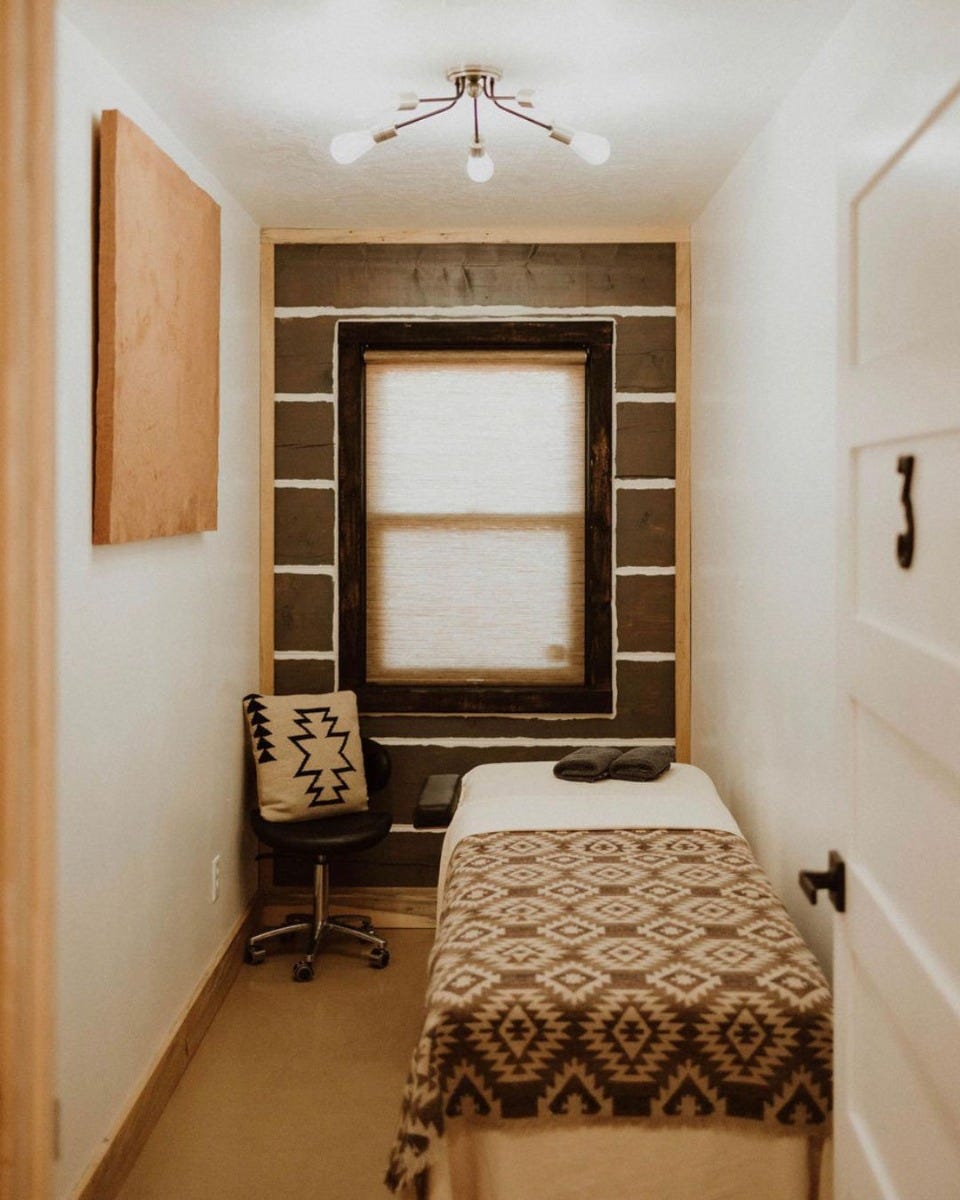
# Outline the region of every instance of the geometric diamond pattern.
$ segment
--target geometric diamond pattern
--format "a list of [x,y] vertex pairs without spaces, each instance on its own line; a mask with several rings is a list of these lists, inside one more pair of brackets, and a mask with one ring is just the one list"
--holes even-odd
[[535,925],[548,919],[554,911],[554,906],[549,900],[533,895],[505,895],[502,887],[497,888],[492,885],[484,885],[493,891],[497,898],[498,915],[505,926]]
[[506,864],[496,867],[488,877],[491,882],[511,886],[527,886],[538,880],[540,874],[535,863],[520,862]]
[[599,1119],[678,1126],[717,1122],[804,1136],[825,1130],[831,1117],[832,1027],[830,996],[825,979],[742,838],[716,830],[652,830],[499,832],[461,839],[453,856],[431,967],[423,1034],[415,1050],[387,1180],[389,1188],[418,1194],[436,1141],[455,1120],[500,1124],[516,1119]]
[[583,957],[583,961],[596,968],[615,972],[617,980],[622,980],[625,971],[632,975],[631,984],[648,979],[656,969],[666,967],[674,959],[670,948],[642,938],[626,939],[600,936],[595,940],[576,947]]
[[330,706],[320,705],[295,709],[298,718],[292,722],[303,732],[288,739],[298,750],[303,757],[294,776],[309,779],[305,792],[312,797],[308,807],[323,807],[343,803],[342,793],[350,787],[350,781],[343,779],[344,775],[355,774],[357,769],[344,752],[350,733],[349,728],[337,728],[338,714],[331,714]]
[[584,1006],[610,982],[609,976],[586,963],[567,963],[538,977],[538,982],[554,997],[570,1011]]
[[772,953],[751,943],[731,939],[702,947],[699,960],[705,965],[718,972],[734,972],[746,969],[755,974],[771,965],[774,960]]
[[583,883],[579,879],[562,877],[553,880],[544,886],[538,888],[539,893],[546,897],[551,897],[562,902],[581,902],[589,895],[597,893],[597,888]]
[[629,888],[630,892],[644,897],[652,901],[662,904],[678,900],[688,895],[688,890],[682,885],[670,882],[661,877],[655,877],[639,883],[635,883]]
[[544,935],[557,937],[565,944],[583,941],[588,938],[593,938],[597,936],[598,928],[595,923],[571,916],[554,925],[543,930]]
[[670,966],[667,970],[658,971],[650,979],[677,1004],[684,1007],[692,1007],[703,1001],[710,992],[717,990],[721,982],[718,976],[700,970],[695,967],[682,964]]
[[630,879],[632,874],[630,865],[614,862],[601,862],[591,867],[581,869],[578,873],[578,878],[601,884],[619,883]]
[[773,990],[787,1002],[801,1011],[819,1003],[820,988],[819,971],[806,969],[802,965],[792,964],[788,966],[780,966],[762,977],[762,983]]
[[588,917],[596,923],[595,929],[608,924],[627,924],[638,921],[641,916],[654,912],[650,905],[631,896],[621,896],[603,896],[589,900],[578,910],[581,917]]
[[627,1059],[633,1062],[654,1036],[654,1030],[633,1003],[629,1003],[621,1012],[615,1023],[610,1028],[611,1035]]
[[711,886],[715,886],[723,880],[724,876],[717,868],[708,863],[684,861],[667,870],[666,875],[682,885],[700,888]]
[[534,935],[528,939],[512,938],[503,943],[497,942],[492,945],[474,946],[474,962],[501,974],[510,969],[525,972],[542,972],[551,968],[561,968],[567,957],[565,946]]
[[787,942],[793,937],[792,932],[789,928],[785,928],[782,923],[768,919],[764,919],[742,929],[743,936],[750,937],[763,944],[771,946],[778,946]]
[[645,934],[653,937],[659,942],[674,946],[678,946],[697,938],[700,934],[697,926],[669,917],[663,917],[646,925]]
[[773,1033],[746,1004],[740,1010],[727,1025],[724,1032],[729,1043],[742,1061],[749,1062],[772,1037]]
[[737,903],[729,899],[712,895],[705,897],[696,897],[676,905],[675,911],[678,916],[688,914],[696,920],[704,924],[726,924],[741,910]]

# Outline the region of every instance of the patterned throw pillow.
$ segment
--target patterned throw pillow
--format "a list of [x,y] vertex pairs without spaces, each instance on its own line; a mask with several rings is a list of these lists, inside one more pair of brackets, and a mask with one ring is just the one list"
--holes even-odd
[[347,691],[321,695],[264,696],[257,694],[246,695],[243,702],[256,769],[259,806],[264,820],[275,822],[322,819],[367,809],[367,795],[355,693]]

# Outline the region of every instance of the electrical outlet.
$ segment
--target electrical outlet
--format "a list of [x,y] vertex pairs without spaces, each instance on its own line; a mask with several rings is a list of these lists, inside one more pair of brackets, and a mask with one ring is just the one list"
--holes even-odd
[[210,902],[216,902],[220,894],[221,872],[221,856],[218,854],[213,857],[211,864],[210,893]]

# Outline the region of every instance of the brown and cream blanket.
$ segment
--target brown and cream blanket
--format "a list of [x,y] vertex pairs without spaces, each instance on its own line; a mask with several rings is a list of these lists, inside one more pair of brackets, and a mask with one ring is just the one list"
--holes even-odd
[[455,851],[433,955],[423,1031],[413,1058],[386,1183],[395,1192],[420,1195],[439,1139],[453,1121],[495,1123],[534,1117],[552,1121],[635,1121],[672,1126],[711,1123],[813,1137],[829,1129],[832,1074],[832,1013],[827,982],[741,836],[715,830],[641,830],[484,833],[464,838]]

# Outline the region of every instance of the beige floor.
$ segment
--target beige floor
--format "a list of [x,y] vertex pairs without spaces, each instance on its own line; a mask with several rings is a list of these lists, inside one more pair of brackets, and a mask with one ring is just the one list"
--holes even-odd
[[384,971],[369,970],[359,950],[338,942],[325,952],[315,981],[296,985],[290,979],[291,953],[272,956],[260,967],[244,967],[122,1190],[121,1200],[387,1200],[382,1178],[398,1120],[401,1091],[421,1018],[426,962],[433,937],[433,930],[386,930],[393,960]]

